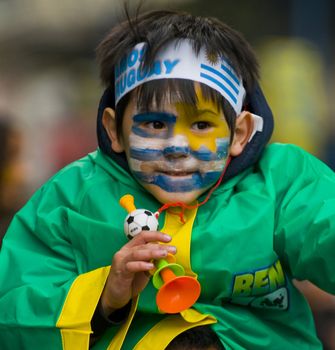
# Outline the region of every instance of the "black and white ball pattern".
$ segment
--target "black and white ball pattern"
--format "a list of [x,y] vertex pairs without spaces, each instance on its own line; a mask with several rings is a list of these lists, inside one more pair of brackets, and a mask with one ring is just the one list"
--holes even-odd
[[128,214],[124,222],[124,231],[128,239],[131,239],[142,231],[146,230],[151,231],[158,231],[158,221],[152,212],[148,210],[144,209],[137,209]]

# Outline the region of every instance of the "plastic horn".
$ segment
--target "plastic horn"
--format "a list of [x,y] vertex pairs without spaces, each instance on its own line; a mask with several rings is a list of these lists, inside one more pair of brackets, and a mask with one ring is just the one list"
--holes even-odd
[[[160,311],[171,314],[178,313],[187,309],[193,305],[196,302],[200,295],[201,289],[200,283],[194,278],[189,276],[185,276],[185,272],[183,267],[175,262],[175,257],[169,254],[167,258],[155,260],[155,265],[156,269],[153,274],[153,284],[158,291],[156,298],[157,305]],[[124,196],[120,199],[120,205],[130,213],[136,210],[133,196],[128,194]]]
[[119,202],[122,207],[129,213],[136,210],[136,208],[134,204],[134,197],[132,195],[128,194],[127,194],[122,197],[121,198]]
[[196,302],[200,295],[201,290],[200,283],[194,278],[190,276],[185,276],[184,268],[179,264],[168,262],[167,259],[158,259],[155,263],[157,270],[153,277],[153,284],[158,290],[156,297],[156,302],[160,311],[170,314],[178,313],[187,309],[193,305]]

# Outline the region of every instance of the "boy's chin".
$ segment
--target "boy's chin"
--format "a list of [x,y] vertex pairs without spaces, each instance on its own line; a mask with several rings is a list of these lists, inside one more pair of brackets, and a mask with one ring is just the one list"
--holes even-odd
[[207,190],[205,189],[199,189],[191,191],[185,192],[169,192],[164,190],[156,185],[144,185],[144,186],[157,200],[163,204],[169,203],[182,202],[186,204],[194,204],[194,203],[199,196]]

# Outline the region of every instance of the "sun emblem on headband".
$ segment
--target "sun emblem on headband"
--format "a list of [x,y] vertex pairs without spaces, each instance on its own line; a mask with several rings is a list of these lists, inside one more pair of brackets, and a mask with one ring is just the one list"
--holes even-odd
[[213,65],[217,63],[218,59],[218,55],[213,52],[208,52],[206,49],[206,58],[212,65],[213,63]]

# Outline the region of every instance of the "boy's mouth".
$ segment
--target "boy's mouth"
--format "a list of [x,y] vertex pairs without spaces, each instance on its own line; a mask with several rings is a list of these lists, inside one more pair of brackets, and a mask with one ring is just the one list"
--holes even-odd
[[167,176],[178,177],[185,177],[190,176],[195,173],[193,172],[195,171],[186,171],[168,170],[159,170],[159,173]]

